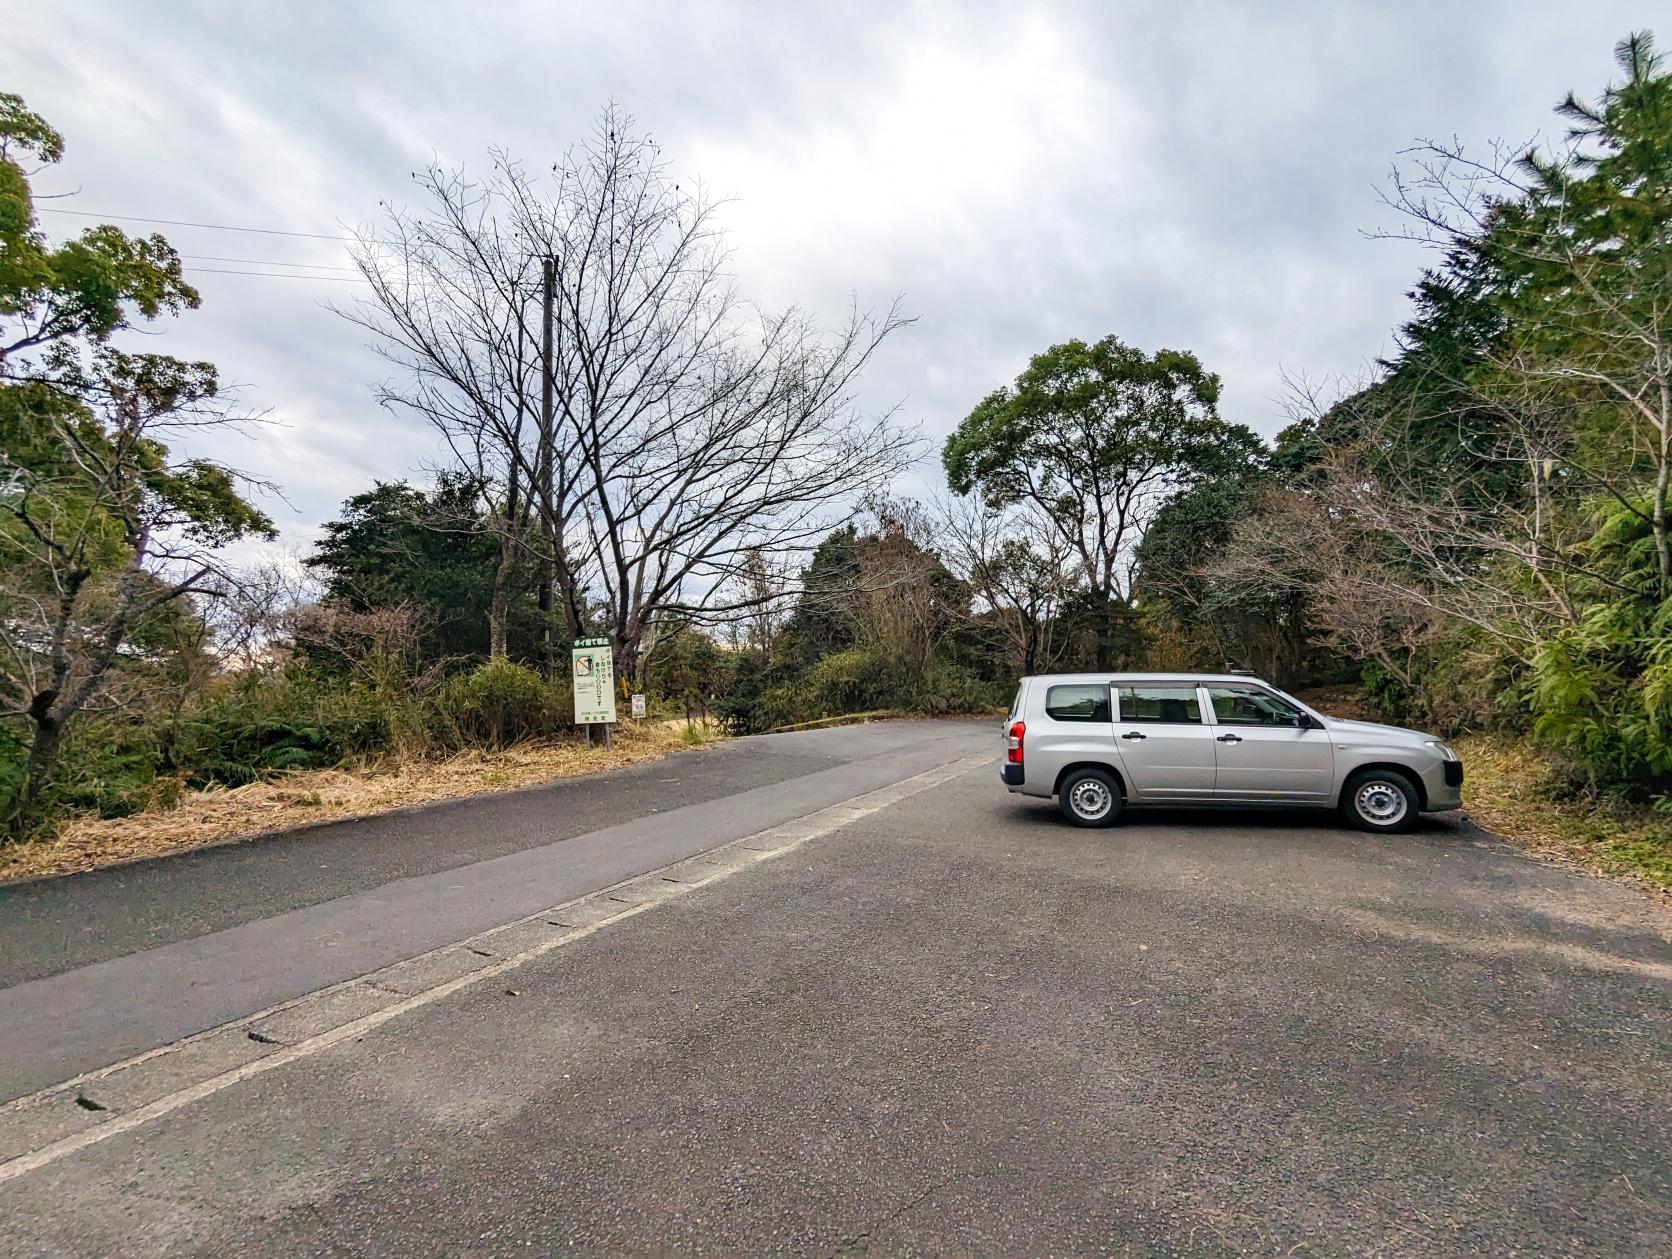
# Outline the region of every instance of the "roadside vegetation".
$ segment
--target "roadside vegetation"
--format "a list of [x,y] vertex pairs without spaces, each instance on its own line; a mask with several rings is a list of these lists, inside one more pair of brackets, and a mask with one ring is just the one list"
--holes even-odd
[[381,757],[320,769],[306,769],[268,775],[234,788],[217,784],[182,792],[171,807],[106,817],[88,811],[61,824],[48,839],[0,846],[0,880],[65,874],[313,824],[374,815],[455,798],[516,790],[656,759],[672,751],[704,746],[718,736],[710,729],[676,720],[621,724],[610,747],[577,739],[523,741],[501,749],[483,747],[424,757]]
[[1495,731],[1464,735],[1455,742],[1459,755],[1467,761],[1469,774],[1464,793],[1466,814],[1481,827],[1551,858],[1578,865],[1592,873],[1627,879],[1672,896],[1672,840],[1665,811],[1612,794],[1576,792],[1552,771],[1548,759],[1524,739],[1509,732]]
[[496,763],[511,777],[598,763],[579,752],[566,664],[575,638],[609,637],[623,696],[644,692],[660,725],[622,740],[632,757],[717,729],[740,735],[879,712],[956,716],[1001,710],[1021,673],[1077,668],[1251,668],[1283,685],[1349,688],[1388,719],[1471,737],[1470,808],[1483,823],[1665,885],[1672,852],[1672,76],[1647,33],[1621,42],[1615,83],[1563,102],[1554,140],[1534,149],[1423,143],[1396,159],[1382,234],[1431,246],[1393,355],[1362,381],[1292,382],[1292,421],[1271,443],[1220,410],[1221,380],[1197,355],[1101,335],[1045,348],[1007,385],[970,381],[971,409],[939,451],[950,494],[922,503],[889,494],[923,445],[896,413],[861,409],[856,386],[877,348],[910,327],[901,310],[855,311],[836,329],[746,303],[730,281],[722,213],[616,108],[556,163],[495,154],[481,176],[435,166],[416,173],[413,207],[389,210],[355,250],[369,296],[340,310],[391,365],[377,402],[435,433],[450,459],[419,483],[381,482],[348,499],[299,568],[228,565],[228,545],[273,534],[261,487],[189,452],[205,426],[246,424],[210,366],[118,348],[128,328],[199,304],[168,241],[98,227],[54,246],[36,224],[30,183],[63,157],[63,141],[15,96],[0,99],[0,809],[9,838],[138,836],[162,810],[184,834],[232,834],[217,811],[236,798],[273,825],[367,807],[334,773],[406,802],[451,792],[457,766]]

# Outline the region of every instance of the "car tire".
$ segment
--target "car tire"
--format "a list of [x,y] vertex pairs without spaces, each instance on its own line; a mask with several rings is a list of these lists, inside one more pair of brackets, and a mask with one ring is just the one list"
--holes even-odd
[[1420,793],[1409,775],[1393,770],[1371,769],[1357,772],[1347,779],[1341,798],[1341,811],[1348,824],[1364,831],[1391,834],[1410,830],[1420,811]]
[[1111,773],[1100,769],[1088,768],[1071,772],[1061,782],[1058,797],[1059,809],[1072,824],[1082,827],[1106,827],[1112,825],[1120,814],[1124,800],[1119,783]]

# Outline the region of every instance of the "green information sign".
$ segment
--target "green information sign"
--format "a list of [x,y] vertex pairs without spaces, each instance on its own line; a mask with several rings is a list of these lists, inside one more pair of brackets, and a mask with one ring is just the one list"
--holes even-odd
[[571,649],[571,672],[576,723],[590,725],[616,722],[616,717],[612,651],[609,638],[576,639]]

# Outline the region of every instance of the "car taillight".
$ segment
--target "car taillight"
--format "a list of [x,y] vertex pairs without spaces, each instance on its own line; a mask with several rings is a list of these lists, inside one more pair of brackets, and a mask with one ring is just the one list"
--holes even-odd
[[1025,733],[1025,723],[1019,721],[1012,724],[1009,730],[1007,738],[1007,762],[1013,764],[1021,764],[1023,760],[1023,741]]

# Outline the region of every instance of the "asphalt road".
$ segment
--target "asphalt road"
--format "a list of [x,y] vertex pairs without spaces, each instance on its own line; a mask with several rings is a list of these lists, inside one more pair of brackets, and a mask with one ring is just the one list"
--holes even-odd
[[600,776],[208,849],[100,872],[0,887],[0,1102],[388,964],[916,772],[994,742],[995,723],[911,722],[745,739]]
[[[74,876],[0,885],[0,988],[385,886],[396,881],[450,870],[565,841],[635,820],[660,831],[664,814],[721,800],[727,819],[752,830],[767,824],[773,799],[796,804],[830,795],[826,782],[849,795],[890,772],[894,755],[906,766],[928,764],[951,742],[989,735],[992,722],[978,728],[967,722],[923,722],[840,728],[735,741],[594,777],[563,780],[545,787],[460,800],[363,820],[326,823],[292,832]],[[860,772],[829,774],[857,764]]]
[[[707,1253],[1570,1254],[1666,1256],[1672,1244],[1672,917],[1629,890],[1537,864],[1452,818],[1405,837],[1362,836],[1310,815],[1136,814],[1108,833],[1069,829],[1049,806],[1007,796],[985,765],[576,939],[512,969],[0,1183],[0,1253],[93,1255]],[[885,782],[994,744],[990,728],[943,729],[871,727],[831,740]]]

